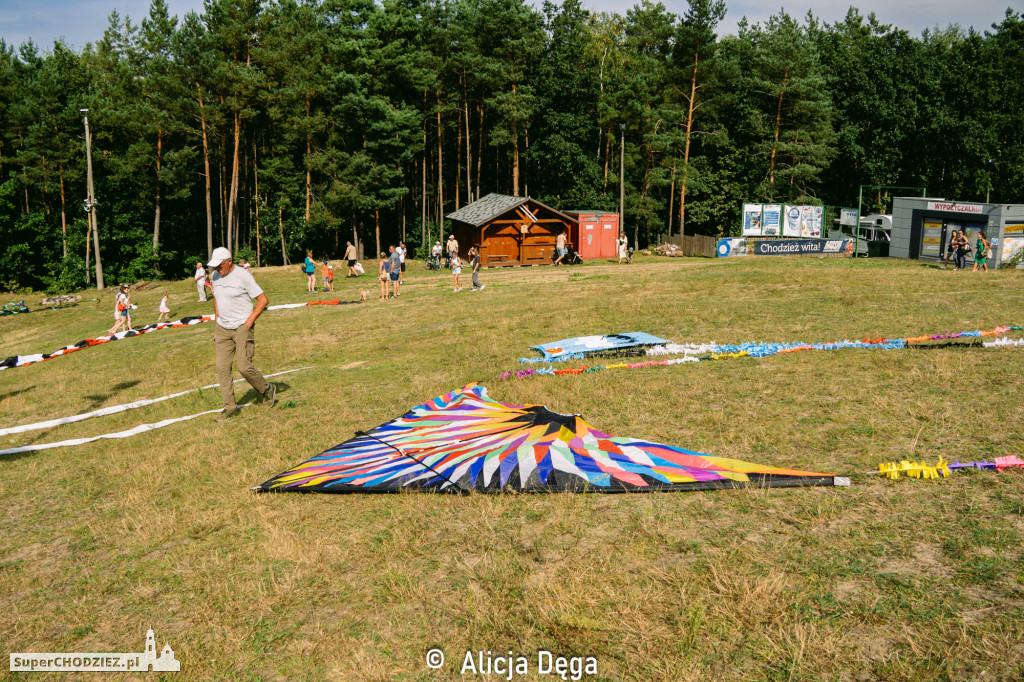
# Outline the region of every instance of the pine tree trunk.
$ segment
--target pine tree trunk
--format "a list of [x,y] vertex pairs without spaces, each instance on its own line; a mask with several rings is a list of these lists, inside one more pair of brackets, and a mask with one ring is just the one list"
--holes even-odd
[[[307,128],[306,143],[306,192],[305,215],[306,226],[308,226],[310,219],[312,195],[311,184],[311,170],[310,166],[311,148],[311,136]],[[310,104],[308,96],[306,99],[306,118],[308,127],[310,115]]]
[[226,163],[225,159],[226,151],[226,147],[222,145],[218,166],[219,175],[218,182],[220,228],[221,234],[221,245],[227,245],[225,221],[225,216],[224,214],[227,202],[227,192],[224,180],[224,171]]
[[[456,167],[456,173],[454,198],[455,202],[455,210],[459,210],[460,204],[461,180],[461,172],[462,166],[460,156],[460,150],[462,146],[462,128],[459,124],[459,109],[457,106],[456,113],[456,124],[457,138],[455,151]],[[462,79],[460,74],[460,84]]]
[[439,231],[443,236],[444,224],[444,214],[443,207],[444,203],[443,192],[443,176],[442,125],[440,101],[440,89],[436,90],[437,100],[438,152],[437,182],[438,180],[438,219]]
[[[512,171],[513,191],[513,196],[518,197],[519,195],[520,178],[519,157],[518,134],[517,124],[515,120],[515,108],[513,105],[513,129],[512,133],[513,151],[513,167]],[[514,82],[512,88],[513,102],[515,102],[516,94],[516,86]]]
[[477,108],[479,117],[478,136],[478,146],[475,195],[474,196],[479,199],[481,193],[480,189],[482,172],[482,165],[484,137],[483,133],[484,127],[484,116],[483,105],[479,104]]
[[233,153],[231,187],[228,205],[227,234],[227,249],[232,252],[236,233],[237,211],[237,202],[239,183],[240,117],[240,112],[236,111],[234,117],[234,146]]
[[211,183],[209,153],[204,107],[201,88],[197,81],[197,100],[199,105],[201,126],[204,164],[205,194],[207,226],[207,245],[208,249],[207,258],[211,257],[213,248],[213,224],[211,190]]
[[689,98],[685,142],[683,165],[683,176],[681,181],[680,196],[680,236],[684,235],[685,231],[685,202],[688,179],[688,163],[690,152],[691,139],[695,102],[696,87],[699,59],[699,53],[695,53],[694,60],[694,67],[691,79],[691,93]]
[[611,141],[611,125],[609,131],[605,138],[605,155],[604,172],[603,195],[607,195],[607,190],[609,170],[610,145]]
[[427,173],[427,141],[426,124],[424,124],[424,154],[421,161],[422,179],[421,225],[421,242],[425,244],[427,240],[426,222],[427,220],[427,183],[426,179]]
[[66,213],[66,207],[65,192],[62,162],[59,166],[60,192],[61,198],[61,215],[63,254],[63,259],[67,258]]
[[770,187],[769,192],[769,199],[774,198],[774,176],[775,162],[780,134],[782,105],[785,88],[788,82],[788,71],[784,73],[783,82],[778,101],[777,114],[774,133],[774,141],[770,157],[769,180]]
[[380,227],[379,210],[375,208],[375,225],[376,247],[377,253],[381,253]]
[[672,225],[674,210],[674,194],[676,178],[676,172],[677,164],[674,162],[672,170],[672,178],[670,190],[670,205],[668,215],[669,215],[668,226],[668,237],[672,238]]
[[254,176],[254,189],[255,203],[256,243],[257,267],[261,267],[261,251],[260,236],[259,213],[258,171],[258,167],[256,161],[256,145],[255,142],[253,146],[254,150],[253,162]]
[[464,93],[465,101],[464,118],[466,143],[465,147],[466,155],[466,181],[467,203],[473,203],[473,198],[471,177],[472,171],[471,146],[469,120],[469,110],[470,106],[468,96],[468,90],[464,82]]
[[[526,167],[524,163],[523,172],[523,195],[527,197],[529,196],[528,185],[528,173]],[[524,133],[525,151],[528,159],[529,145],[529,141],[528,128]]]
[[[287,251],[283,223],[283,208],[279,203],[279,225],[283,264],[285,265],[289,265],[289,260],[287,256]],[[283,197],[281,197],[280,201],[283,201]]]
[[358,233],[355,212],[352,215],[353,243],[356,248],[357,252],[357,258],[363,258],[361,253],[362,249],[358,237]]
[[161,198],[161,188],[160,175],[162,159],[162,129],[158,127],[157,153],[156,160],[156,187],[154,223],[152,246],[154,256],[158,255],[159,249],[160,225]]

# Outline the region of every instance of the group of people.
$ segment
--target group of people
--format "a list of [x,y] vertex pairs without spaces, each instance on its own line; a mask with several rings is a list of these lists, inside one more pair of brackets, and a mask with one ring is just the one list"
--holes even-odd
[[[130,290],[128,284],[121,284],[115,297],[114,318],[115,324],[108,331],[108,335],[112,335],[122,330],[127,331],[134,330],[133,324],[132,311],[137,310],[138,306],[132,303],[129,294]],[[170,319],[171,312],[168,306],[168,294],[164,293],[159,303],[157,323]]]
[[[381,251],[378,267],[378,279],[380,283],[380,300],[389,300],[400,296],[400,287],[404,282],[404,274],[406,270],[407,247],[404,241],[400,241],[398,246],[391,245],[387,253]],[[463,291],[460,280],[463,264],[458,252],[458,242],[452,234],[448,239],[446,266],[451,268],[453,276],[453,292]],[[472,270],[473,292],[486,288],[479,280],[480,259],[477,247],[471,247],[468,253]],[[439,263],[442,250],[439,240],[432,249],[431,258]]]
[[[966,270],[966,258],[972,251],[968,236],[964,230],[954,230],[950,237],[946,257],[943,268],[948,267],[950,259],[955,259],[954,271]],[[974,250],[974,263],[972,271],[977,272],[980,265],[984,272],[988,272],[987,261],[992,255],[992,243],[987,239],[985,231],[978,231]]]
[[[307,293],[317,293],[316,273],[317,263],[311,250],[307,250],[305,259],[301,268],[307,279]],[[345,278],[359,277],[366,272],[358,261],[355,246],[349,240],[343,258],[347,261],[348,273]],[[334,267],[327,258],[320,261],[321,277],[322,292],[334,292]],[[404,243],[402,243],[402,250],[403,272],[404,270]]]
[[450,268],[454,268],[453,259],[458,258],[459,245],[454,234],[450,235],[444,248],[443,249],[440,241],[436,241],[431,251],[431,258],[436,265],[436,269],[440,269],[440,264],[442,253],[446,254],[444,266]]
[[[199,302],[208,302],[208,289],[212,288],[211,276],[213,271],[207,272],[202,262],[196,262],[196,270],[193,277],[197,290]],[[240,259],[238,265],[247,272],[251,270],[251,264],[245,259]],[[164,302],[162,302],[160,312],[163,313]]]

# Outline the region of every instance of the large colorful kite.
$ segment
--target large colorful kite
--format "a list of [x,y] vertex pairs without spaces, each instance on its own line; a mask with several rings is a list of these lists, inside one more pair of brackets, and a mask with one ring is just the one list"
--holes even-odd
[[595,430],[581,416],[558,414],[538,405],[512,406],[491,399],[483,386],[472,384],[417,406],[403,416],[342,443],[256,487],[261,491],[341,493],[370,493],[415,490],[462,493],[512,491],[541,492],[645,492],[746,487],[780,487],[848,485],[848,480],[827,474],[770,467],[732,459],[711,456],[681,448],[630,438],[614,437]]

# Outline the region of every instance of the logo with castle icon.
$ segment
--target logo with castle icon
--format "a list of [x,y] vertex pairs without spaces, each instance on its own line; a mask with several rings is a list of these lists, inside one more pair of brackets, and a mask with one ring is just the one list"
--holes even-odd
[[176,659],[174,652],[168,643],[166,644],[158,656],[156,652],[156,644],[154,631],[151,628],[147,631],[146,638],[145,650],[141,658],[141,669],[149,671],[169,671],[178,672],[181,668],[181,662]]

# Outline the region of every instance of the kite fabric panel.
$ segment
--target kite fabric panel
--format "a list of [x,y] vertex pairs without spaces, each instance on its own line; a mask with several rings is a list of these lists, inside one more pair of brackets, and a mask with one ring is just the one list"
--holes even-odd
[[526,362],[537,361],[549,361],[570,357],[581,358],[588,355],[610,353],[670,343],[669,341],[643,332],[630,332],[617,334],[576,337],[530,347],[543,353],[543,358],[523,360]]
[[778,468],[710,455],[638,439],[610,436],[594,429],[578,415],[557,414],[540,405],[513,406],[491,399],[482,385],[472,384],[412,408],[408,413],[334,447],[254,488],[264,492],[374,493],[412,491],[467,493],[476,492],[598,492],[609,493],[694,490],[742,487],[848,486],[848,480],[828,474]]

